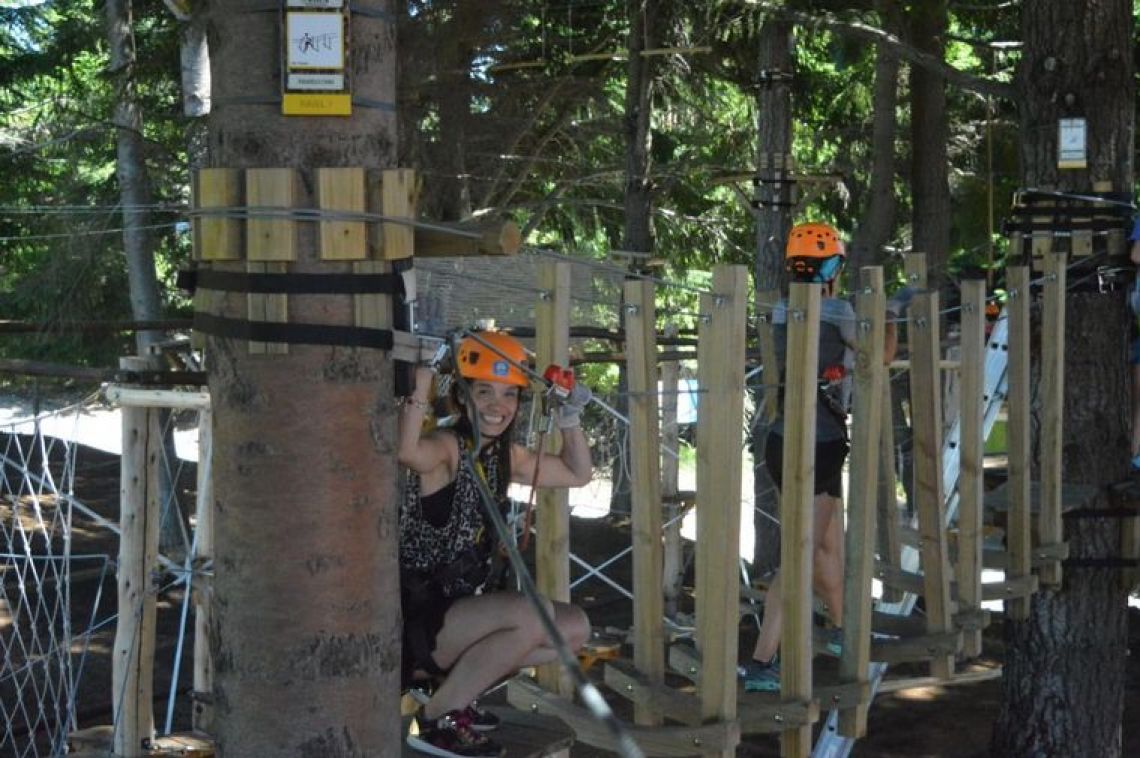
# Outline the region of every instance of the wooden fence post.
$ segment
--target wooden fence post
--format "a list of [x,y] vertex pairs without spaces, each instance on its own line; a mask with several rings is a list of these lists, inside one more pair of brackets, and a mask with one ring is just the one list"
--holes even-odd
[[[635,280],[624,283],[626,338],[625,352],[628,374],[631,461],[632,514],[634,663],[639,672],[652,684],[663,685],[665,672],[662,577],[663,556],[660,484],[660,454],[659,438],[654,287],[652,281]],[[661,718],[640,702],[635,702],[635,724],[654,725],[662,723]]]
[[[1030,397],[1030,311],[1029,268],[1025,266],[1011,266],[1007,270],[1009,334],[1008,343],[1009,364],[1008,373],[1008,450],[1009,510],[1007,516],[1006,535],[1008,554],[1006,581],[1029,576],[1031,568]],[[1005,612],[1011,619],[1022,620],[1029,618],[1029,600],[1025,596],[1006,600]]]
[[[539,591],[550,599],[566,602],[570,600],[569,543],[570,539],[569,498],[567,489],[542,488],[536,496],[537,509],[535,549],[536,553],[536,584]],[[570,264],[563,261],[544,261],[538,270],[538,288],[542,293],[536,306],[536,348],[537,367],[540,372],[549,364],[569,365]],[[537,680],[546,690],[569,696],[573,691],[573,683],[557,662],[539,668]],[[561,449],[561,438],[557,433],[547,435],[545,451],[556,454]]]
[[[985,325],[985,279],[968,279],[961,282],[961,361],[959,375],[961,384],[959,418],[960,422],[960,474],[959,481],[958,546],[956,574],[960,614],[975,614],[981,612],[982,592],[981,582],[983,535],[984,393]],[[963,635],[963,651],[968,658],[980,655],[982,642],[981,624],[973,624]]]
[[[703,719],[729,722],[736,718],[737,696],[736,666],[739,620],[739,559],[745,339],[747,268],[740,266],[719,265],[713,269],[712,293],[701,294],[699,340],[699,386],[702,392],[697,433],[697,585],[698,642],[702,656],[699,686]],[[735,754],[730,750],[719,754],[727,757]]]
[[[869,675],[872,597],[872,579],[874,566],[879,460],[879,433],[882,419],[883,385],[884,381],[885,299],[882,267],[864,267],[859,273],[859,290],[857,295],[856,356],[854,380],[849,495],[847,504],[846,559],[844,589],[844,637],[839,672],[841,682],[867,681]],[[839,732],[847,737],[859,737],[866,733],[868,705],[860,704],[839,713]]]
[[[1041,481],[1041,501],[1038,519],[1038,545],[1042,547],[1055,546],[1063,541],[1062,511],[1062,447],[1063,431],[1065,320],[1066,254],[1049,252],[1044,255],[1045,273],[1043,307],[1041,374],[1042,415],[1039,469]],[[1039,581],[1046,586],[1059,587],[1062,581],[1061,561],[1046,561],[1038,568]]]

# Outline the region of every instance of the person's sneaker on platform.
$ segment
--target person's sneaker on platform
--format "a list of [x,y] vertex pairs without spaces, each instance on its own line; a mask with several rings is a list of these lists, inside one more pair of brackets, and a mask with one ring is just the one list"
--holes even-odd
[[780,688],[780,670],[778,657],[768,662],[759,661],[752,659],[738,666],[738,677],[743,681],[745,690],[749,692],[778,692]]
[[497,743],[473,727],[470,717],[467,713],[467,709],[450,711],[435,719],[426,718],[421,707],[413,717],[406,740],[408,746],[419,752],[444,758],[500,758],[505,755],[505,750]]

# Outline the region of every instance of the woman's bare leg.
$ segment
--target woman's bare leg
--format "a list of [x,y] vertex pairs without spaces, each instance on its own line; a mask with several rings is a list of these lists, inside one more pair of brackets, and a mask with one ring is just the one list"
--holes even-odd
[[[464,708],[489,686],[524,666],[550,662],[556,655],[537,614],[526,597],[513,593],[493,593],[460,599],[448,610],[432,656],[440,667],[452,669],[424,708],[425,717],[435,718],[448,711]],[[547,602],[547,611],[554,610],[555,620],[568,643],[581,645],[590,630],[584,613],[572,606]]]
[[842,625],[843,614],[844,542],[842,523],[842,499],[821,493],[815,497],[815,532],[813,562],[813,589],[826,605],[833,624]]

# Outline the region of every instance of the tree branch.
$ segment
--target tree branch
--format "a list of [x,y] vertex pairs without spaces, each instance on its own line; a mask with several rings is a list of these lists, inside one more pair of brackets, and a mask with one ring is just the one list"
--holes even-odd
[[991,96],[1013,101],[1019,100],[1016,90],[1012,84],[974,76],[946,64],[944,60],[920,51],[902,41],[897,37],[873,26],[853,21],[847,21],[828,13],[808,13],[796,11],[764,0],[743,0],[744,4],[766,13],[789,19],[802,26],[829,30],[842,35],[888,48],[894,51],[900,59],[940,75],[948,82],[969,91],[986,96]]

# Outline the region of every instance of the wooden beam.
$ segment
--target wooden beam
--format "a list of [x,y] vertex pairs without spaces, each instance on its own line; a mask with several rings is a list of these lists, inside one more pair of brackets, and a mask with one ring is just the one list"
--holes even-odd
[[[872,579],[875,549],[879,459],[879,442],[884,385],[885,297],[882,267],[863,267],[859,273],[859,286],[856,301],[856,357],[854,378],[851,452],[847,509],[846,556],[844,591],[843,647],[839,668],[840,682],[855,683],[869,679],[872,596]],[[862,704],[839,713],[839,733],[856,739],[866,734],[867,706]]]
[[[566,602],[570,601],[570,566],[569,551],[570,533],[569,494],[567,489],[542,488],[536,495],[537,509],[535,546],[536,564],[536,584],[539,591],[550,599]],[[570,268],[566,261],[542,261],[537,273],[537,287],[548,296],[539,298],[535,305],[536,353],[537,366],[540,371],[550,364],[566,365],[569,352]],[[573,692],[573,682],[559,664],[552,663],[539,668],[538,682],[549,691],[568,696]],[[556,455],[561,449],[561,435],[555,431],[546,436],[544,452]]]
[[[118,623],[116,627],[112,665],[112,699],[117,728],[112,739],[115,755],[134,756],[143,753],[145,744],[155,736],[153,709],[153,675],[156,626],[156,589],[153,578],[157,563],[160,511],[157,482],[162,449],[162,434],[157,409],[127,405],[122,411],[122,444],[120,490],[120,539],[118,573]],[[148,364],[145,358],[122,358],[121,369],[145,369]]]
[[[911,394],[914,446],[915,493],[919,522],[924,590],[929,635],[937,635],[952,631],[950,600],[950,571],[945,524],[945,507],[943,499],[942,462],[941,384],[936,364],[940,353],[939,316],[939,297],[937,291],[915,295],[910,308],[910,337],[912,360]],[[949,677],[953,671],[953,656],[944,656],[931,660],[932,676]]]
[[[193,236],[196,259],[205,261],[240,260],[242,256],[242,221],[236,214],[242,203],[242,172],[236,169],[218,168],[203,168],[195,172],[193,189],[195,208],[201,211],[216,211],[218,215],[203,214],[193,217]],[[224,208],[235,215],[223,215]]]
[[[418,189],[417,177],[413,169],[385,169],[381,174],[381,204],[383,216],[414,221]],[[388,261],[401,260],[411,257],[415,251],[415,236],[413,226],[406,223],[383,223],[381,228],[382,240],[381,257]]]
[[[625,730],[647,755],[662,756],[689,756],[700,752],[733,755],[740,739],[739,725],[734,721],[727,722],[719,721],[697,726],[679,726],[675,727],[626,725]],[[618,747],[611,732],[586,709],[573,703],[569,699],[552,694],[524,677],[516,677],[507,683],[507,699],[514,707],[542,715],[555,716],[573,729],[578,741],[615,752]]]
[[[1012,266],[1007,269],[1007,283],[1009,294],[1006,310],[1008,317],[1008,413],[1007,430],[1008,452],[1008,487],[1010,507],[1006,524],[1006,538],[1009,556],[1006,579],[1015,579],[1029,575],[1031,571],[1031,555],[1030,472],[1031,458],[1030,423],[1030,310],[1029,269],[1024,266]],[[1006,612],[1012,619],[1023,620],[1029,618],[1029,604],[1019,599],[1006,604]]]
[[[280,262],[296,260],[296,221],[286,216],[297,207],[297,197],[298,173],[292,168],[258,168],[245,170],[246,198],[250,216],[246,222],[246,259],[253,262]],[[279,211],[280,215],[273,215],[273,211]]]
[[[664,511],[663,567],[662,572],[664,613],[671,618],[677,613],[683,577],[683,550],[680,515],[684,509],[677,496],[679,489],[679,461],[677,457],[666,454],[661,457],[661,495]],[[661,397],[662,447],[677,451],[679,440],[678,413],[679,362],[671,360],[661,362],[660,370],[662,391]]]
[[[634,612],[634,662],[638,670],[654,685],[663,685],[665,673],[662,574],[663,563],[660,483],[660,466],[655,329],[656,315],[653,282],[643,279],[624,282],[627,368],[630,395],[629,404],[631,463],[630,477],[631,487]],[[650,709],[635,703],[635,723],[643,725],[660,724],[660,718]]]
[[[959,505],[956,573],[960,607],[964,612],[979,609],[981,604],[981,582],[983,535],[984,455],[983,423],[984,419],[983,395],[985,350],[985,280],[962,280],[961,287],[961,391],[959,395],[960,447]],[[982,639],[980,630],[964,635],[963,646],[965,655],[972,658],[981,654]]]
[[[206,696],[192,698],[192,722],[195,730],[212,734],[214,724],[213,685],[214,666],[209,644],[209,632],[212,620],[211,592],[208,577],[196,574],[193,579],[193,599],[195,608],[192,681],[194,694]],[[194,557],[196,565],[204,566],[214,559],[214,507],[212,465],[213,413],[207,405],[198,410],[198,462],[196,468],[195,533],[196,553]]]
[[319,168],[316,172],[318,206],[323,213],[361,216],[360,220],[320,220],[319,225],[319,247],[321,260],[363,260],[367,258],[366,225],[362,217],[366,207],[366,192],[365,169],[357,167]]
[[[697,634],[703,662],[700,683],[703,718],[727,723],[736,720],[736,659],[738,651],[738,549],[740,533],[741,471],[743,419],[747,268],[740,266],[718,265],[713,270],[712,292],[700,295],[701,312],[698,381],[706,396],[718,398],[716,403],[702,403],[697,426],[697,490],[698,494],[697,553]],[[732,751],[722,751],[723,756],[732,756]]]
[[[813,528],[818,361],[820,326],[820,285],[793,282],[790,287],[787,315],[788,328],[785,379],[783,472],[780,502],[781,548],[780,578],[782,594],[783,627],[781,638],[781,699],[787,701],[811,701],[812,654],[811,641]],[[786,758],[808,756],[811,749],[811,726],[800,726],[782,733],[781,754]]]
[[522,243],[521,232],[515,222],[492,220],[452,225],[450,230],[442,225],[438,228],[415,228],[415,254],[420,258],[454,257],[483,255],[492,256],[512,256],[518,253]]
[[697,726],[702,723],[700,699],[694,694],[667,687],[660,683],[652,682],[635,668],[627,663],[614,661],[606,664],[604,668],[604,681],[610,689],[644,709],[690,726]]

